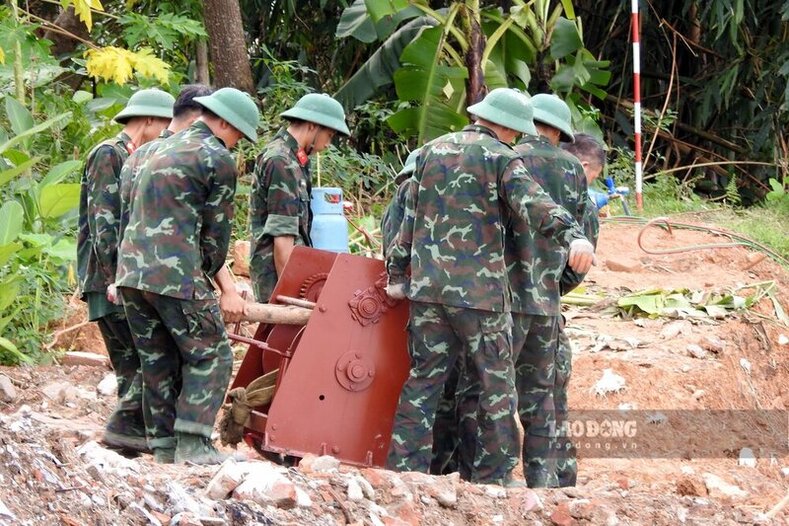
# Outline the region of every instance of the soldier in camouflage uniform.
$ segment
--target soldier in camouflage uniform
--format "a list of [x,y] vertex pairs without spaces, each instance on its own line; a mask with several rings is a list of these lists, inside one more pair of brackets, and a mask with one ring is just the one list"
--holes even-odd
[[118,404],[107,424],[106,443],[111,446],[130,450],[145,451],[146,447],[140,400],[141,387],[139,373],[140,365],[122,306],[115,304],[111,285],[114,281],[119,234],[120,204],[119,181],[122,166],[129,156],[140,146],[154,139],[171,121],[174,98],[166,92],[156,89],[145,89],[134,94],[127,105],[114,119],[125,126],[118,135],[99,144],[89,152],[81,179],[80,208],[77,259],[78,276],[83,300],[87,302],[89,320],[97,322],[118,381]]
[[[566,252],[557,248],[555,243],[532,231],[515,227],[508,229],[506,257],[513,294],[512,310],[513,320],[513,353],[515,357],[519,415],[524,431],[523,459],[524,473],[529,487],[555,486],[555,432],[556,428],[554,391],[557,344],[561,311],[559,282],[565,266]],[[534,110],[534,122],[538,134],[525,136],[515,147],[530,174],[556,203],[564,207],[580,225],[584,221],[587,198],[587,183],[583,169],[577,158],[558,147],[561,139],[573,141],[570,109],[559,97],[540,93],[531,99]]]
[[[561,433],[557,436],[556,453],[556,470],[559,487],[573,486],[576,484],[577,474],[576,451],[571,439],[564,434],[568,411],[568,389],[572,366],[572,348],[571,343],[564,329],[564,320],[562,319],[559,326],[558,348],[557,352],[554,397],[557,430]],[[589,185],[602,173],[606,160],[605,149],[601,143],[588,134],[577,133],[574,142],[562,143],[561,147],[578,158],[584,170]],[[599,232],[598,211],[594,203],[587,197],[583,225],[586,237],[596,246]],[[583,280],[585,275],[566,267],[560,282],[562,296],[577,287]]]
[[310,164],[309,156],[325,149],[330,143],[336,131],[348,137],[350,132],[346,124],[344,111],[341,104],[326,94],[309,94],[304,96],[290,109],[280,115],[289,121],[287,129],[281,129],[256,160],[253,185],[250,197],[250,218],[251,242],[250,276],[257,301],[267,302],[286,263],[295,245],[311,246],[310,230],[312,225]]
[[[430,473],[440,475],[457,471],[455,456],[458,440],[458,428],[456,401],[455,393],[459,375],[460,365],[459,360],[451,371],[438,404],[433,432],[433,450]],[[415,169],[419,148],[409,154],[401,171],[396,175],[395,182],[397,186],[396,192],[383,214],[381,224],[383,257],[387,258],[389,254],[388,248],[394,240],[400,228],[405,210],[405,202],[409,184],[413,182],[411,175]]]
[[165,140],[142,167],[132,185],[129,204],[129,220],[119,252],[116,281],[142,363],[144,416],[148,441],[157,462],[167,463],[188,461],[200,464],[220,463],[224,458],[210,442],[215,416],[222,403],[231,374],[232,352],[210,280],[224,265],[230,238],[237,173],[234,159],[229,152],[243,136],[255,142],[259,111],[249,96],[233,88],[223,88],[208,96],[194,99],[204,107],[203,115],[188,129]]
[[[441,391],[457,359],[471,365],[466,372],[480,387],[478,410],[478,438],[471,480],[484,483],[507,483],[518,460],[518,434],[515,418],[516,403],[511,343],[510,296],[504,259],[503,227],[509,216],[561,244],[571,246],[571,264],[580,271],[590,266],[594,256],[578,225],[534,183],[509,145],[519,133],[530,129],[531,109],[525,98],[511,89],[494,89],[482,102],[467,109],[477,117],[475,124],[436,139],[422,149],[406,201],[405,216],[386,263],[389,277],[386,294],[395,299],[407,296],[411,301],[410,325],[411,369],[402,391],[395,418],[388,466],[395,469],[427,472],[430,467],[433,425]],[[411,264],[411,282],[406,291],[406,268]]]
[[419,150],[417,149],[409,153],[401,170],[395,178],[396,189],[395,194],[383,213],[381,221],[382,245],[382,252],[385,259],[388,255],[388,249],[395,238],[402,222],[404,213],[406,194],[408,190],[408,185],[411,180],[411,175],[414,171]]
[[[169,126],[160,134],[158,139],[148,143],[132,154],[125,164],[121,173],[121,204],[120,235],[121,239],[128,221],[130,196],[132,184],[145,161],[150,157],[162,143],[164,139],[188,129],[203,113],[203,106],[195,101],[195,98],[211,95],[213,91],[210,87],[202,85],[188,85],[183,87],[175,103],[173,110],[174,116]],[[232,277],[228,269],[225,265],[214,278],[222,294],[220,298],[220,306],[225,320],[232,323],[239,320],[243,312],[244,301],[237,291]]]

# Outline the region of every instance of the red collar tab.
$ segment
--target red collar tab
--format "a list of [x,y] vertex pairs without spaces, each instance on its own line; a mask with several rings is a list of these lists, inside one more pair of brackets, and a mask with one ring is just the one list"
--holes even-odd
[[306,166],[309,161],[309,160],[308,156],[303,148],[299,148],[296,154],[298,162],[302,167]]

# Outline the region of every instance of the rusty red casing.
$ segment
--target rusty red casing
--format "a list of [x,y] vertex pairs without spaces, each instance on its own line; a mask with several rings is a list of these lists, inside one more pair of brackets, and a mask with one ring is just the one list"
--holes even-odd
[[407,351],[408,304],[393,301],[384,294],[386,279],[383,261],[346,254],[338,254],[305,247],[295,247],[273,293],[271,303],[276,303],[277,296],[300,297],[317,303],[306,326],[260,325],[254,337],[278,352],[266,351],[251,343],[233,383],[233,388],[247,385],[257,377],[275,368],[280,369],[274,396],[269,406],[254,408],[247,431],[262,450],[300,457],[308,453],[333,455],[345,463],[370,466],[384,466],[391,438],[393,419],[402,386],[408,374],[410,364]]

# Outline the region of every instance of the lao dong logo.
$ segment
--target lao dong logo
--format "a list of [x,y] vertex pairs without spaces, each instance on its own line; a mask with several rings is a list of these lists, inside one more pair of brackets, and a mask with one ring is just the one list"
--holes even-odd
[[559,430],[559,435],[564,437],[579,438],[604,438],[608,439],[625,438],[632,438],[636,436],[637,432],[637,422],[632,420],[604,419],[602,420],[581,420],[565,421]]

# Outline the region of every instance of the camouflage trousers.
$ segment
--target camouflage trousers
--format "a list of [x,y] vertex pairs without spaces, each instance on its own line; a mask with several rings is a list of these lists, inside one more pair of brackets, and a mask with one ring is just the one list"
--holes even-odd
[[411,369],[402,391],[395,417],[388,466],[395,470],[428,472],[431,462],[434,423],[440,396],[452,369],[458,360],[471,365],[465,373],[480,386],[477,420],[476,448],[471,480],[480,483],[501,483],[517,463],[518,447],[518,434],[515,416],[514,374],[511,351],[510,318],[509,313],[495,313],[412,301],[409,326],[411,357]]
[[130,328],[141,359],[143,383],[143,410],[148,444],[152,449],[176,448],[175,431],[211,438],[216,415],[224,399],[232,368],[232,354],[217,300],[184,300],[130,288],[122,287],[121,292]]
[[96,320],[104,341],[113,368],[116,375],[118,387],[118,402],[106,425],[107,432],[121,436],[126,443],[134,444],[139,448],[145,448],[145,429],[142,410],[142,381],[140,359],[134,344],[132,335],[125,315],[120,312],[113,312],[101,317]]
[[[562,429],[568,417],[568,393],[569,381],[572,369],[572,345],[564,330],[562,321],[559,328],[558,346],[557,350],[554,399],[557,429]],[[571,439],[560,434],[557,438],[556,451],[556,469],[559,487],[575,486],[577,477],[576,449]]]
[[[436,475],[443,475],[458,471],[457,450],[459,443],[459,417],[457,401],[457,391],[461,368],[461,360],[457,360],[444,386],[438,405],[433,431],[433,446],[430,473]],[[476,443],[476,432],[472,438]]]
[[516,384],[518,396],[518,411],[524,432],[523,455],[524,474],[529,487],[553,487],[557,486],[556,473],[556,456],[555,451],[556,423],[554,394],[556,379],[556,360],[559,317],[543,316],[513,313],[513,352],[515,356]]

